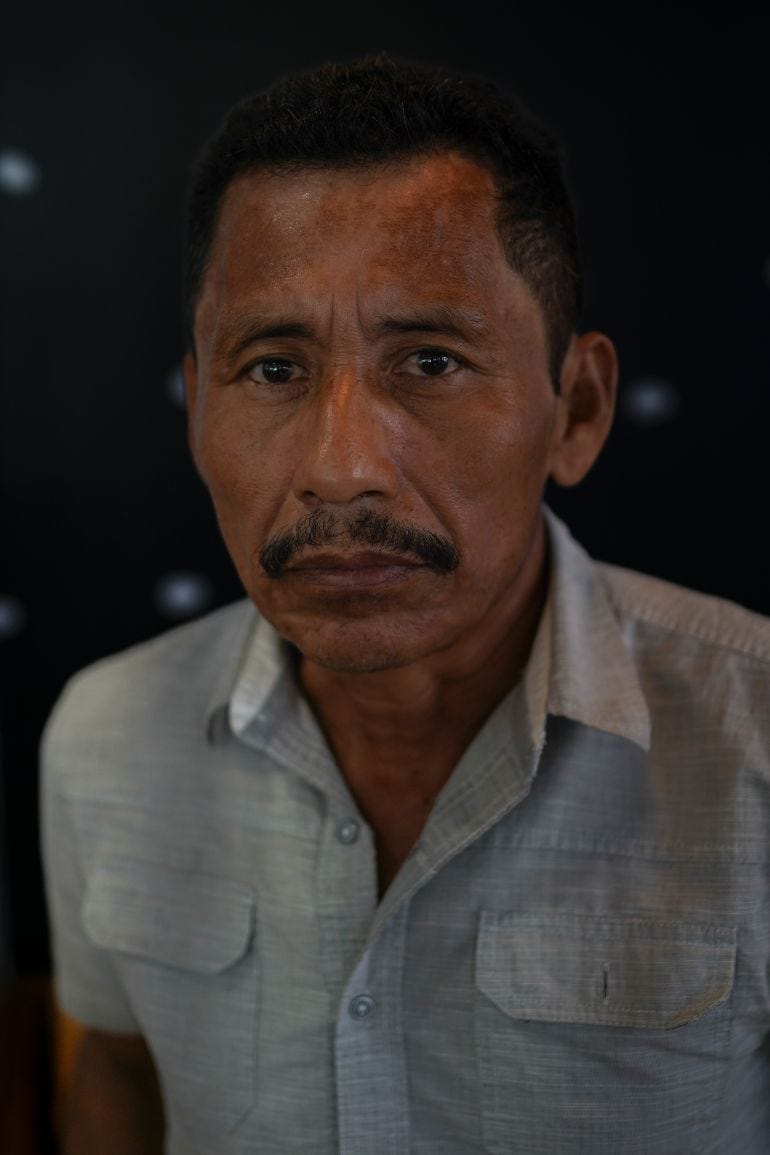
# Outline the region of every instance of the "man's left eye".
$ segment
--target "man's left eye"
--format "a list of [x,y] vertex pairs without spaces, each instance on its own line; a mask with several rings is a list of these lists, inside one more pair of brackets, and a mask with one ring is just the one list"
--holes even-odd
[[440,376],[457,367],[460,363],[451,355],[442,349],[426,348],[417,351],[408,358],[406,364],[416,365],[420,373],[429,376]]

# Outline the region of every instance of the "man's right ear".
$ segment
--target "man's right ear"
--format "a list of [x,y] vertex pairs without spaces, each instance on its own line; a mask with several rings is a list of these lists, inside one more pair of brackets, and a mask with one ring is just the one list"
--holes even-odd
[[192,352],[186,352],[183,361],[183,372],[185,387],[185,392],[187,419],[187,438],[189,447],[197,468],[196,448],[195,425],[197,413],[198,389],[198,371],[196,358]]
[[196,469],[205,484],[197,451],[199,447],[199,422],[200,416],[198,403],[200,395],[199,384],[199,374],[197,374],[197,361],[194,353],[187,352],[182,363],[182,372],[185,378],[185,403],[187,411],[187,444]]
[[187,352],[184,357],[183,362],[183,373],[185,386],[186,406],[188,414],[194,411],[197,397],[198,379],[196,358],[192,352]]

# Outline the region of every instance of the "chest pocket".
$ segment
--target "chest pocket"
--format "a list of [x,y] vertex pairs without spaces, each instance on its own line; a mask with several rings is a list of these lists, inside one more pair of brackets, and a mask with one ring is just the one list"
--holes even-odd
[[254,1102],[258,980],[254,895],[248,887],[213,876],[172,870],[144,863],[118,862],[99,867],[90,878],[82,913],[85,930],[95,945],[110,952],[136,1016],[156,1060],[168,1107],[189,1125],[214,1133],[233,1130]]
[[487,913],[481,914],[476,953],[477,1001],[475,1023],[485,1140],[489,1152],[572,1153],[662,1155],[707,1151],[726,1067],[730,1023],[729,1004],[735,965],[735,930],[707,925],[573,914],[547,916]]

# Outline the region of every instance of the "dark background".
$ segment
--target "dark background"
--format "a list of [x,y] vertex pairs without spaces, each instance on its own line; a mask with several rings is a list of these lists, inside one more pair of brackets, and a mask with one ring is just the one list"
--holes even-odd
[[[0,804],[0,849],[10,882],[12,946],[17,973],[46,971],[47,943],[37,847],[36,749],[43,722],[66,678],[82,665],[240,595],[204,492],[186,455],[183,409],[172,398],[181,351],[178,303],[182,197],[191,161],[230,104],[289,70],[381,49],[484,73],[516,90],[564,139],[579,210],[587,276],[586,326],[607,330],[619,346],[622,373],[620,413],[605,454],[589,479],[575,492],[550,494],[551,503],[593,554],[770,612],[765,491],[770,293],[770,186],[768,76],[770,23],[758,8],[540,3],[337,5],[223,2],[201,8],[172,2],[159,12],[135,3],[6,9],[1,28],[0,148],[32,163],[26,193],[0,188],[0,487],[0,659],[4,810]],[[162,582],[177,590],[176,606],[162,598]]]

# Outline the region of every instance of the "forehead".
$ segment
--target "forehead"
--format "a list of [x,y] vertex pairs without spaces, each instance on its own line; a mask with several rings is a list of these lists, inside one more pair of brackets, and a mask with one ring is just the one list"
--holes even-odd
[[348,223],[351,211],[360,218],[359,227],[373,208],[378,216],[369,219],[371,224],[382,224],[391,229],[443,227],[494,229],[494,215],[497,204],[497,188],[492,174],[479,164],[454,152],[443,152],[360,168],[314,168],[250,173],[237,177],[225,191],[220,209],[217,241],[225,238],[228,223],[254,215],[280,228],[299,228],[310,223],[336,232]]
[[510,296],[529,296],[528,288],[507,262],[497,224],[499,197],[494,176],[485,167],[455,152],[443,152],[363,169],[326,168],[250,173],[237,177],[223,196],[199,303],[199,324],[229,312],[246,314],[266,308],[319,310],[333,301],[338,309],[354,299],[360,316],[414,304],[444,304],[479,310],[504,322]]

